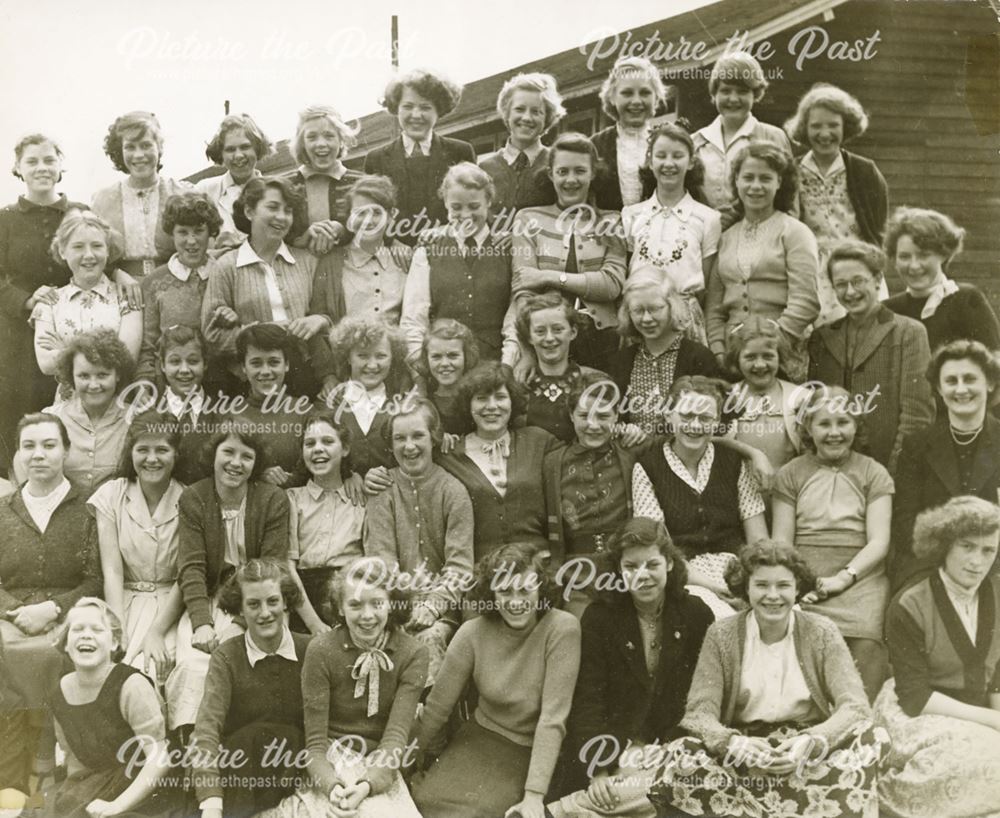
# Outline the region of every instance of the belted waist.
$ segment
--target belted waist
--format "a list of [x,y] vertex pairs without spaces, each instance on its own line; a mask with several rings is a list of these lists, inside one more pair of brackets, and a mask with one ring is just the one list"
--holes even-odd
[[163,588],[170,588],[174,583],[170,582],[132,581],[123,583],[124,590],[151,593]]

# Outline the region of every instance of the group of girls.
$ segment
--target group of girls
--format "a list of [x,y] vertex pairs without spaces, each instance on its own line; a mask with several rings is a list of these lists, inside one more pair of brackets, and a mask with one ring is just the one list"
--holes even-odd
[[[903,206],[889,213],[887,184],[875,164],[841,147],[868,126],[859,101],[835,86],[814,85],[782,131],[752,115],[768,84],[751,55],[721,56],[708,86],[719,117],[698,131],[656,117],[667,95],[656,67],[640,57],[618,60],[601,91],[602,109],[617,123],[592,137],[565,132],[542,144],[565,112],[552,76],[521,74],[506,82],[496,104],[510,139],[477,164],[470,144],[438,135],[435,125],[458,105],[461,89],[425,70],[395,77],[383,99],[402,134],[352,171],[342,160],[359,135],[332,107],[302,111],[291,148],[299,167],[286,177],[263,177],[255,167],[272,146],[249,116],[226,117],[205,152],[226,171],[194,188],[159,175],[163,138],[155,115],[132,111],[111,124],[104,148],[124,178],[82,206],[57,194],[63,156],[51,138],[32,134],[15,147],[15,169],[27,193],[0,215],[0,330],[4,335],[2,442],[14,492],[0,503],[2,772],[15,800],[53,765],[52,717],[68,775],[45,802],[52,816],[187,812],[223,816],[704,814],[797,813],[820,798],[831,817],[956,803],[944,780],[973,773],[923,746],[957,733],[978,750],[995,724],[1000,628],[990,566],[996,554],[1000,434],[990,410],[999,378],[1000,325],[981,291],[947,276],[965,234],[946,214]],[[998,802],[995,786],[972,787],[962,810]],[[171,780],[168,747],[188,752],[185,781]],[[631,752],[590,763],[600,736]],[[906,290],[886,299],[889,262]],[[737,769],[721,788],[705,787],[706,777]],[[965,758],[994,765],[996,748]]]

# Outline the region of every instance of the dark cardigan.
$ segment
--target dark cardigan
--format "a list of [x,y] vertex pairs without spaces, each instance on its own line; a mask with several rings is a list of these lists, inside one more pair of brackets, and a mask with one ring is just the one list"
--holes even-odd
[[[596,176],[592,185],[592,192],[596,199],[596,206],[603,210],[621,211],[623,207],[617,161],[617,139],[618,135],[617,124],[613,124],[593,135],[590,139],[604,164],[604,168]],[[640,174],[642,185],[642,201],[651,197],[656,188],[654,178],[649,174]]]
[[883,304],[895,313],[921,321],[926,329],[930,348],[933,352],[937,347],[953,340],[966,339],[979,341],[992,351],[1000,350],[1000,322],[983,292],[973,285],[958,282],[958,291],[944,298],[933,315],[925,319],[920,315],[927,298],[915,298],[905,291],[889,298]]
[[[179,518],[178,582],[194,629],[211,623],[210,602],[222,579],[226,546],[226,534],[214,478],[210,477],[187,487],[182,493],[178,504]],[[283,561],[287,558],[289,530],[289,505],[284,491],[274,485],[250,481],[246,497],[245,546],[247,559],[269,557]]]
[[699,653],[706,631],[715,619],[704,602],[682,590],[679,597],[668,591],[661,614],[663,645],[655,673],[652,677],[647,670],[638,618],[631,598],[627,593],[594,601],[584,612],[582,618],[581,664],[567,726],[568,738],[564,752],[568,780],[563,783],[567,792],[588,786],[587,757],[581,758],[581,750],[588,741],[599,736],[613,737],[620,752],[629,741],[641,744],[666,741],[676,737]]

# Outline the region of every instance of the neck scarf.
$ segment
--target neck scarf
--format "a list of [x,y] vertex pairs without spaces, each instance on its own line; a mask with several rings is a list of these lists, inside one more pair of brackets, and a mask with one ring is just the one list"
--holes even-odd
[[379,703],[379,673],[381,669],[389,673],[395,666],[384,650],[388,640],[388,631],[384,631],[377,643],[369,648],[360,648],[361,652],[353,665],[351,674],[355,682],[354,698],[360,698],[364,695],[367,681],[368,695],[366,716],[370,717],[378,713]]

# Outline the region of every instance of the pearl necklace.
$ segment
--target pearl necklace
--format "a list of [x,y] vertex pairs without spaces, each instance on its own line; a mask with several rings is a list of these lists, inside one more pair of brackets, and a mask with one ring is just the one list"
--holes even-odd
[[968,446],[975,442],[984,427],[984,424],[979,426],[977,429],[969,431],[965,430],[958,430],[950,423],[949,428],[951,436],[955,444],[959,446]]

